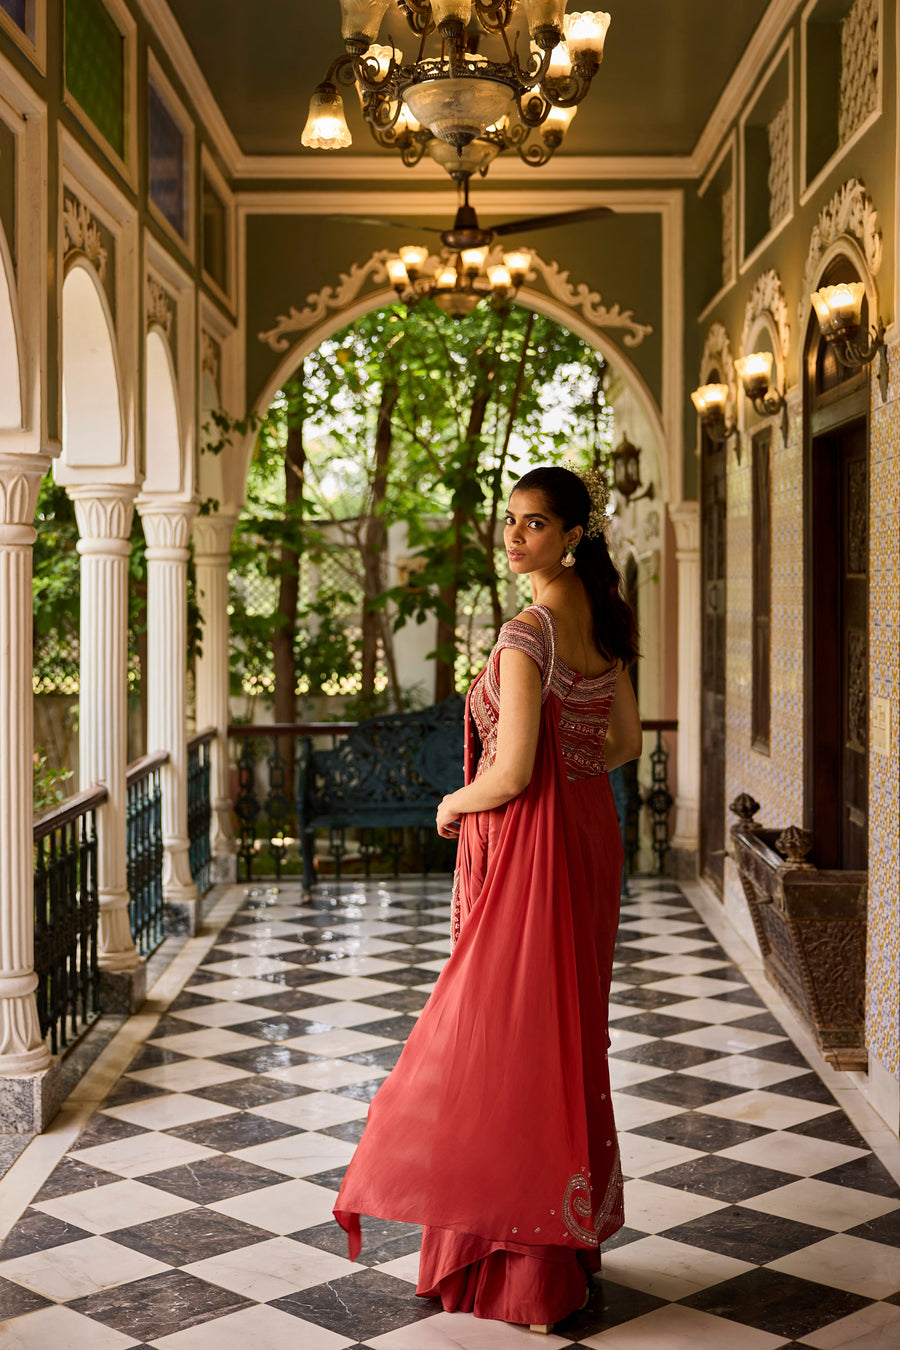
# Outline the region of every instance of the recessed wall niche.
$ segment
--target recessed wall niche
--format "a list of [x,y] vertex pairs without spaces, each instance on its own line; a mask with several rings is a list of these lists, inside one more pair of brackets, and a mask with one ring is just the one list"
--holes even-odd
[[879,113],[881,105],[882,0],[810,0],[803,12],[804,147],[803,160],[804,185],[811,184],[836,155]]
[[742,257],[747,261],[762,241],[790,216],[793,204],[791,74],[791,47],[787,42],[769,68],[741,122],[741,158],[743,173]]
[[735,164],[736,160],[736,143],[733,135],[723,148],[698,189],[699,209],[695,241],[698,246],[694,252],[694,265],[703,267],[701,292],[705,308],[700,313],[705,313],[712,303],[735,281],[736,269],[737,197]]

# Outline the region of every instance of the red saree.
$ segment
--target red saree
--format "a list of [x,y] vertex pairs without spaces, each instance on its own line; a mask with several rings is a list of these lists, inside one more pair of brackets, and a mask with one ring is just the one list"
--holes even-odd
[[[418,1294],[441,1297],[444,1307],[515,1322],[554,1322],[578,1306],[585,1290],[584,1268],[597,1264],[597,1247],[624,1223],[621,1179],[607,1070],[607,1006],[623,852],[607,775],[570,777],[579,770],[578,731],[598,708],[605,728],[616,679],[585,680],[556,660],[552,616],[535,606],[542,634],[521,623],[506,624],[487,671],[499,693],[499,649],[516,645],[541,662],[545,693],[533,777],[527,789],[503,808],[463,816],[458,858],[459,937],[399,1061],[370,1106],[365,1131],[343,1182],[333,1213],[348,1233],[351,1258],[360,1251],[360,1213],[425,1225]],[[490,713],[491,687],[487,679],[478,694]],[[472,774],[472,739],[467,737],[467,782]],[[564,757],[560,736],[563,720],[569,754]]]

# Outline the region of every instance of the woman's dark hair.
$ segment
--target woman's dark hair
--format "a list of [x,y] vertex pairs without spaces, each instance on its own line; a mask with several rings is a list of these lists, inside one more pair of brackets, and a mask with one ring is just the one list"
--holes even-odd
[[[603,533],[589,538],[585,532],[575,551],[575,565],[590,599],[593,615],[593,633],[595,644],[607,659],[621,659],[627,667],[639,654],[637,628],[633,610],[621,595],[619,574],[612,560]],[[566,531],[580,525],[586,532],[591,509],[591,499],[586,485],[577,474],[565,468],[547,466],[528,471],[515,485],[513,491],[539,491],[544,497],[551,514],[560,519]]]

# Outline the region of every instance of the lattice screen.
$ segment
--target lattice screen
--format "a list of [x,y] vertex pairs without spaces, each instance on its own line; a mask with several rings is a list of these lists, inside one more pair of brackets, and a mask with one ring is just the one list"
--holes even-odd
[[791,130],[789,105],[786,101],[768,125],[769,156],[770,160],[768,176],[769,204],[769,224],[773,227],[789,213],[791,204],[790,197]]
[[841,70],[839,116],[839,142],[843,145],[877,107],[878,49],[878,0],[856,0],[841,26]]

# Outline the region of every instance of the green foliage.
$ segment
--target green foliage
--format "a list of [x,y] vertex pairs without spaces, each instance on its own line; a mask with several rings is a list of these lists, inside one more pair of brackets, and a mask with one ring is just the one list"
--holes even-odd
[[35,750],[33,757],[33,809],[37,814],[63,801],[70,795],[67,785],[73,776],[71,770],[51,768],[48,757],[39,750]]

